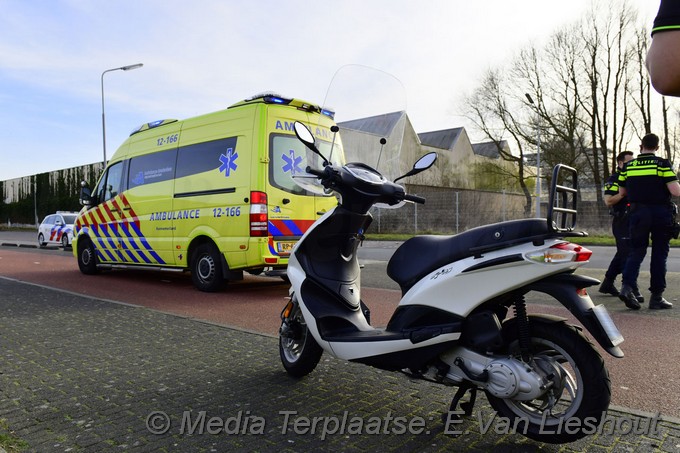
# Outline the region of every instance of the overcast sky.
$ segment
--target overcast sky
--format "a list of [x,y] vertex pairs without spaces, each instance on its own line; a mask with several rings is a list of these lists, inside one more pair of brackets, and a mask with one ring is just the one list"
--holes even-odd
[[[466,125],[455,106],[460,97],[474,89],[481,75],[490,67],[496,66],[530,43],[540,43],[556,29],[579,18],[589,8],[590,0],[549,1],[543,0],[450,0],[446,1],[412,0],[291,1],[183,0],[0,0],[0,181],[102,160],[101,90],[100,79],[103,70],[143,62],[142,69],[107,73],[104,79],[106,116],[107,154],[109,158],[133,128],[145,122],[166,118],[183,118],[219,110],[259,92],[271,90],[321,104],[332,75],[344,64],[355,63],[376,67],[399,78],[407,91],[409,117],[418,133]],[[658,8],[658,0],[635,0],[631,2],[650,26]]]

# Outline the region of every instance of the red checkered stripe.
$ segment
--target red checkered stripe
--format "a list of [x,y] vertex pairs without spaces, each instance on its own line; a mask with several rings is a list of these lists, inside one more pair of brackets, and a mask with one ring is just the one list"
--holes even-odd
[[[95,244],[95,248],[100,259],[104,261],[141,263],[151,264],[158,263],[165,264],[164,260],[155,252],[141,232],[141,226],[139,218],[123,193],[109,200],[80,215],[75,224],[76,234],[85,231],[89,233]],[[124,242],[119,240],[125,238],[133,247],[127,247]]]

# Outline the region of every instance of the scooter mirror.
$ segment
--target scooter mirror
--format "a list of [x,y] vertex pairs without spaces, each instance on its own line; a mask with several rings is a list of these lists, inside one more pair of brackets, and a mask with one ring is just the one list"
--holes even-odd
[[299,140],[305,144],[309,148],[314,151],[316,151],[316,148],[314,138],[311,132],[302,122],[296,121],[294,124],[294,129],[295,133]]
[[327,165],[329,161],[323,155],[316,146],[315,143],[314,137],[312,133],[309,128],[299,121],[295,121],[294,126],[294,130],[296,135],[301,142],[311,150],[322,158],[324,162],[324,165]]
[[431,152],[418,159],[411,170],[407,173],[395,179],[394,182],[409,176],[412,176],[421,172],[431,167],[436,161],[438,156],[436,152]]
[[414,164],[413,169],[414,170],[422,171],[427,169],[431,167],[436,161],[438,157],[436,152],[432,152],[427,154],[422,157]]

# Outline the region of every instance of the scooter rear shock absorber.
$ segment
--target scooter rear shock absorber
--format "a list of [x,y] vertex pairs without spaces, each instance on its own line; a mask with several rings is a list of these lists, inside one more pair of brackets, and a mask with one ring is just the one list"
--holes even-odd
[[514,311],[517,322],[517,332],[521,355],[523,360],[527,363],[529,361],[531,356],[530,343],[530,329],[525,300],[523,296],[514,301]]

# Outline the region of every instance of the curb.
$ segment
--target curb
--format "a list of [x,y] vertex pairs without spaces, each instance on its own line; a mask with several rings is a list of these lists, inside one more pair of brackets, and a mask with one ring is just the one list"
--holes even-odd
[[4,242],[0,244],[0,246],[7,247],[27,248],[38,249],[38,248],[43,249],[52,250],[56,249],[60,249],[63,247],[52,245],[48,245],[41,247],[35,244],[28,243],[22,242]]

